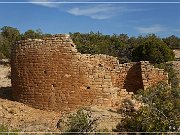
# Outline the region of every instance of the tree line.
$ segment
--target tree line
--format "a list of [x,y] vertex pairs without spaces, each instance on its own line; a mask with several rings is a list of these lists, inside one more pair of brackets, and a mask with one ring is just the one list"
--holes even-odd
[[161,63],[169,61],[174,60],[174,54],[172,50],[175,49],[180,49],[180,38],[177,37],[173,35],[169,37],[165,38],[161,38],[153,34],[145,35],[147,36],[130,37],[129,38],[127,34],[122,34],[118,35],[114,34],[115,35],[104,35],[101,33],[94,33],[92,32],[84,34],[78,32],[76,33],[70,33],[71,36],[74,42],[77,46],[78,51],[82,53],[99,54],[105,54],[113,56],[118,57],[121,63],[133,61],[138,61],[145,60],[149,61],[153,63]]
[[5,58],[10,58],[10,55],[11,47],[15,42],[19,40],[31,38],[32,39],[38,38],[42,38],[43,36],[47,36],[51,34],[43,34],[41,30],[42,29],[32,30],[32,29],[25,31],[27,32],[21,33],[20,32],[17,28],[14,28],[9,26],[5,26],[0,29],[1,30],[0,35],[0,59]]
[[[95,54],[105,54],[117,57],[120,61],[120,63],[123,63],[132,61],[136,61],[147,60],[153,63],[160,63],[169,61],[174,60],[174,54],[172,50],[173,49],[180,49],[180,38],[173,35],[169,37],[163,38],[158,37],[154,34],[150,34],[145,36],[131,37],[130,38],[127,34],[123,34],[103,35],[104,34],[98,32],[96,33],[92,32],[88,33],[81,33],[78,32],[74,33],[69,33],[72,39],[77,46],[78,51],[82,53]],[[27,32],[22,33],[16,28],[14,28],[9,26],[5,26],[1,28],[0,37],[0,58],[9,58],[10,56],[11,45],[13,44],[18,40],[31,38],[32,39],[37,38],[41,38],[45,36],[49,36],[52,34],[47,34],[43,33],[40,29],[36,30],[32,30],[32,29],[25,31]]]

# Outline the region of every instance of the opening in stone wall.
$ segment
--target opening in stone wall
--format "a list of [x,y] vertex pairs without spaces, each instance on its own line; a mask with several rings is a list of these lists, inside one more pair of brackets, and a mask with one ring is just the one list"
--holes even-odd
[[124,87],[128,92],[132,92],[136,93],[137,90],[142,89],[143,89],[143,84],[142,80],[141,71],[140,63],[137,63],[135,64],[128,70],[127,75],[125,79],[125,82]]
[[97,65],[100,67],[104,67],[103,66],[101,63]]
[[48,71],[44,70],[44,74],[47,74],[47,72]]

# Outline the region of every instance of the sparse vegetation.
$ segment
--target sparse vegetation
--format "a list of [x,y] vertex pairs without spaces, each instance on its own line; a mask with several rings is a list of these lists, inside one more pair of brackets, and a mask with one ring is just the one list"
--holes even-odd
[[131,113],[125,117],[117,127],[118,131],[122,131],[127,132],[125,131],[132,132],[175,132],[179,131],[180,125],[180,116],[179,112],[180,110],[179,106],[180,102],[180,88],[171,88],[164,83],[159,83],[158,85],[148,89],[144,91],[145,90],[140,90],[136,98],[146,105],[140,107],[139,111]]
[[71,114],[68,118],[67,125],[69,128],[67,132],[81,132],[82,134],[86,132],[95,132],[97,124],[97,120],[98,120],[97,118],[93,118],[91,113],[92,112],[86,109],[80,109],[75,113]]
[[[9,128],[8,127],[4,125],[0,125],[0,134],[5,135],[18,135],[17,131],[18,133],[18,130],[17,129],[9,130]],[[14,132],[14,133],[13,134],[13,132]]]
[[163,39],[163,41],[172,49],[180,49],[180,38],[179,38],[174,35],[171,36]]

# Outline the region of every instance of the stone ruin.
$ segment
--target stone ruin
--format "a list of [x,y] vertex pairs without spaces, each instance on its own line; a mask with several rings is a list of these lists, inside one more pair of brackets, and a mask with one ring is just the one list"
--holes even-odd
[[155,85],[157,82],[165,80],[168,84],[168,74],[161,69],[154,68],[148,61],[135,62],[120,64],[116,57],[101,54],[97,55],[83,54],[77,52],[76,47],[68,35],[58,34],[51,37],[45,37],[42,39],[31,39],[19,41],[12,47],[12,56],[11,56],[13,97],[17,101],[24,103],[36,108],[57,111],[70,111],[78,108],[82,106],[87,106],[94,105],[108,107],[116,106],[119,103],[126,98],[130,98],[134,92],[135,92],[139,89],[145,89],[150,86]]

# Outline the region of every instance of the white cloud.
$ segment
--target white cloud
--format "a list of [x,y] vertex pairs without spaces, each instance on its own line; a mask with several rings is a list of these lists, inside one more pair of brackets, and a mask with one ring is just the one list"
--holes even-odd
[[107,19],[112,17],[113,16],[113,12],[118,8],[116,7],[114,7],[108,4],[104,5],[100,4],[101,5],[90,6],[80,7],[82,8],[78,7],[75,7],[71,9],[70,8],[67,12],[74,15],[79,16],[87,16],[94,19],[99,19],[99,20],[103,19]]
[[147,33],[145,34],[150,33],[156,33],[166,31],[166,28],[164,26],[160,25],[151,25],[153,26],[145,27],[136,27],[136,30],[140,33]]
[[[111,4],[93,4],[85,5],[81,4],[77,6],[77,4],[73,5],[74,4],[70,4],[70,7],[68,8],[64,6],[63,8],[61,5],[61,10],[65,10],[64,11],[76,16],[85,16],[89,17],[93,19],[97,19],[100,20],[112,18],[114,16],[120,15],[120,14],[129,12],[133,12],[144,11],[144,9],[137,9],[127,8],[119,5]],[[51,8],[60,8],[60,3],[52,3],[55,2],[68,2],[72,0],[60,0],[62,1],[54,0],[28,0],[33,4],[34,4]],[[76,2],[80,1],[82,0],[76,0]],[[85,0],[88,1],[92,1],[90,0]],[[145,10],[147,10],[146,8]]]
[[58,7],[59,4],[55,3],[50,3],[52,2],[56,2],[56,0],[29,0],[29,2],[31,2],[33,4],[47,7],[51,8],[55,8]]
[[98,20],[104,19],[108,19],[114,16],[119,15],[123,13],[132,12],[144,11],[144,9],[128,9],[128,8],[117,5],[111,4],[97,4],[99,5],[95,4],[97,5],[90,5],[82,7],[74,7],[66,11],[69,13],[77,16],[87,16],[93,19],[100,19]]
[[[76,16],[87,16],[93,19],[99,19],[99,20],[103,19],[107,19],[113,16],[113,14],[117,8],[118,7],[113,6],[110,4],[98,4],[94,5],[95,4],[86,6],[79,5],[75,7],[74,5],[71,5],[71,8],[68,9],[64,7],[64,8],[61,7],[62,11],[63,9],[64,11]],[[33,3],[32,4],[43,6],[51,8],[61,8],[59,7],[60,3],[50,3],[53,2],[59,2],[56,0],[30,0],[28,1]],[[63,2],[67,2],[71,0],[62,0],[64,1],[60,1]],[[76,0],[78,1],[80,0]]]

